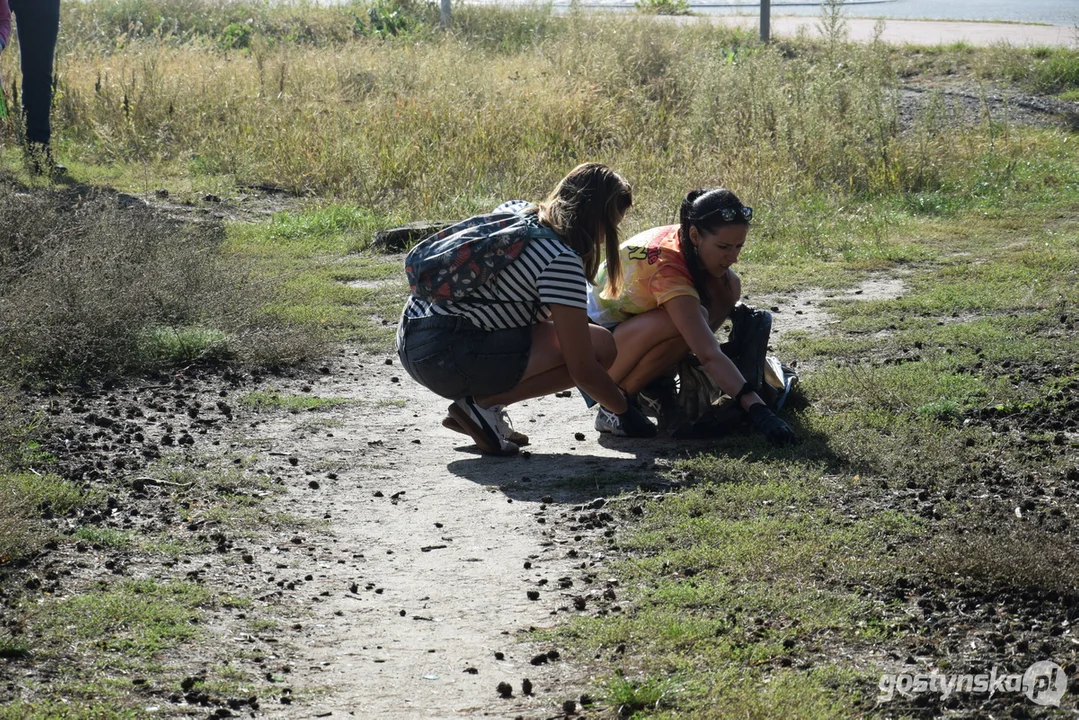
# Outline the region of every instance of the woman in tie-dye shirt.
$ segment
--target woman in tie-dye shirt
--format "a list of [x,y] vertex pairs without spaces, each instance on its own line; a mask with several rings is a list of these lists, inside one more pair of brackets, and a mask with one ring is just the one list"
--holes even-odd
[[[589,316],[592,321],[613,330],[618,355],[609,373],[628,394],[636,394],[691,352],[700,360],[702,370],[725,392],[745,409],[756,426],[773,442],[782,443],[795,440],[790,428],[771,412],[729,358],[722,351],[714,331],[728,318],[741,294],[740,279],[733,269],[747,238],[752,211],[731,190],[716,188],[690,191],[681,202],[678,224],[651,229],[632,237],[620,246],[623,273],[620,292],[613,296],[606,288],[606,278],[599,275],[589,292]],[[606,431],[602,410],[596,420],[596,429]]]

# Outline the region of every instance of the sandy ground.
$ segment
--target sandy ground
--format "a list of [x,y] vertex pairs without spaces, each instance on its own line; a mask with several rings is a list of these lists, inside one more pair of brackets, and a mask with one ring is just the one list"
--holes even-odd
[[[272,472],[290,473],[287,510],[327,526],[255,557],[262,572],[299,577],[310,573],[299,596],[311,614],[291,641],[303,654],[289,678],[296,703],[276,710],[265,704],[266,716],[296,718],[351,716],[369,718],[549,717],[587,685],[588,675],[560,660],[536,666],[530,660],[551,647],[518,643],[519,631],[552,625],[575,613],[573,598],[585,597],[589,613],[605,589],[600,534],[564,522],[576,508],[620,487],[598,488],[587,479],[598,474],[623,473],[630,485],[641,466],[651,471],[658,455],[674,450],[668,442],[653,443],[642,452],[627,441],[607,438],[597,444],[592,415],[578,396],[535,400],[513,407],[515,425],[533,438],[528,454],[512,458],[481,457],[468,438],[440,426],[448,403],[415,384],[398,366],[366,355],[351,355],[332,365],[332,373],[311,387],[313,396],[354,398],[355,403],[325,412],[288,415],[260,425],[247,442]],[[501,681],[514,686],[514,698],[501,699],[495,689]],[[531,697],[520,692],[524,677],[536,685]],[[580,575],[601,574],[590,587]],[[528,590],[538,591],[539,599],[529,600]],[[313,692],[315,701],[298,697]]]
[[[387,718],[560,717],[563,702],[589,690],[589,670],[563,658],[537,665],[532,660],[553,646],[520,642],[522,630],[555,626],[573,616],[623,611],[618,588],[608,582],[603,551],[618,538],[594,511],[602,507],[617,513],[619,492],[656,479],[674,457],[704,449],[698,444],[661,440],[643,442],[598,435],[592,428],[594,417],[577,395],[532,400],[510,409],[516,428],[531,436],[527,452],[512,458],[481,457],[468,438],[440,426],[448,403],[415,384],[392,357],[347,352],[328,363],[323,375],[299,381],[314,396],[348,398],[354,402],[316,413],[281,414],[253,428],[243,444],[268,472],[287,477],[287,511],[312,520],[311,530],[282,545],[255,552],[255,571],[271,579],[295,578],[299,588],[290,596],[306,609],[289,641],[301,656],[287,679],[295,700],[291,705],[262,704],[266,718],[340,717]],[[898,296],[905,289],[900,281],[880,276],[844,292],[809,291],[784,299],[775,316],[775,336],[793,329],[824,331],[831,318],[818,304],[826,298],[865,299]],[[500,699],[495,687],[503,681],[513,685],[513,698]],[[532,696],[520,692],[525,677],[535,684]],[[282,599],[278,591],[262,598],[271,607]]]

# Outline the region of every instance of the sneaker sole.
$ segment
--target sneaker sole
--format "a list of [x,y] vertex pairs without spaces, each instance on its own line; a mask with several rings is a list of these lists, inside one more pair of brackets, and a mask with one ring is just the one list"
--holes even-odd
[[[471,434],[463,428],[453,416],[448,414],[442,421],[442,426],[455,432],[468,435]],[[529,444],[529,440],[528,436],[515,430],[507,439],[516,445],[521,446],[525,446]]]
[[467,435],[471,436],[478,448],[485,454],[504,456],[517,454],[518,448],[513,442],[507,450],[497,445],[493,445],[490,440],[480,427],[462,409],[455,404],[450,406],[448,412],[451,418],[455,420]]

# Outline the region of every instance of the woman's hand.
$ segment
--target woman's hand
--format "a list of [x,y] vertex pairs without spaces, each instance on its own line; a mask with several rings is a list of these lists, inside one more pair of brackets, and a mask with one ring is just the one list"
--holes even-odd
[[[723,353],[718,339],[706,321],[706,312],[694,296],[678,296],[668,301],[663,306],[691,351],[701,363],[702,368],[723,392],[734,398],[745,384],[745,379],[733,362]],[[743,409],[748,410],[754,405],[763,402],[754,391],[743,395],[739,400]]]
[[762,401],[751,406],[748,411],[752,423],[770,442],[777,445],[792,444],[798,439],[788,425],[768,408]]

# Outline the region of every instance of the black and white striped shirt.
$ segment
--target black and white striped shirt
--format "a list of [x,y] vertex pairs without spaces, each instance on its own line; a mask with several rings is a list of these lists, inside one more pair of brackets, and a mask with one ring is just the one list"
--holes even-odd
[[550,317],[550,305],[555,304],[585,309],[587,305],[587,287],[582,259],[564,243],[554,239],[536,238],[529,243],[519,257],[485,285],[477,289],[476,296],[495,303],[446,302],[435,305],[415,297],[410,297],[404,309],[404,317],[408,319],[438,315],[455,315],[465,317],[478,327],[488,331],[525,327]]

